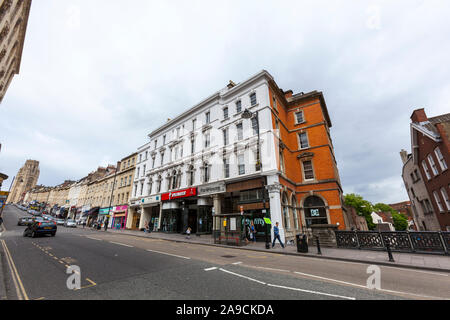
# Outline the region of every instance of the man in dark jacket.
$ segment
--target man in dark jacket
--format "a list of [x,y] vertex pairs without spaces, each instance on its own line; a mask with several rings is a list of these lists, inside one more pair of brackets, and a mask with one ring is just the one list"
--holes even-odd
[[272,244],[272,248],[274,247],[276,239],[277,241],[277,238],[280,243],[283,249],[284,249],[284,245],[281,240],[279,232],[279,224],[277,221],[276,224],[274,227],[274,239]]

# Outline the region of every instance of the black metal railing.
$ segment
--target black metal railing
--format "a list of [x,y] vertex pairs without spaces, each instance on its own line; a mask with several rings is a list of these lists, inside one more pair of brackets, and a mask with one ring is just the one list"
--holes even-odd
[[421,232],[399,231],[380,232],[376,231],[335,231],[337,247],[344,248],[379,250],[385,250],[388,243],[392,251],[405,252],[429,253],[444,254],[449,254],[450,250],[450,232],[443,232],[425,231]]

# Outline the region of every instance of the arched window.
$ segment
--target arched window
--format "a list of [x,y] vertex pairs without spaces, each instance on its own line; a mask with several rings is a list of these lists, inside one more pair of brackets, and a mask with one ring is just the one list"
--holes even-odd
[[188,186],[192,186],[194,183],[194,166],[192,165],[190,165],[188,171]]
[[172,181],[171,186],[172,189],[176,189],[177,187],[177,172],[175,169],[172,173],[172,179],[171,177]]
[[299,222],[297,212],[297,203],[295,195],[292,195],[292,199],[291,200],[294,223],[294,226],[297,231],[299,228]]
[[316,196],[310,196],[304,200],[304,205],[306,225],[308,227],[314,224],[328,224],[328,221],[326,211],[325,204],[322,199]]
[[210,168],[208,163],[206,162],[204,162],[203,167],[203,182],[206,183],[209,181],[210,177]]
[[284,226],[286,229],[290,229],[290,223],[289,210],[288,206],[289,204],[288,199],[286,193],[283,193],[282,200],[282,209],[284,222]]
[[157,179],[157,188],[156,192],[159,193],[160,193],[161,189],[162,178],[160,174]]

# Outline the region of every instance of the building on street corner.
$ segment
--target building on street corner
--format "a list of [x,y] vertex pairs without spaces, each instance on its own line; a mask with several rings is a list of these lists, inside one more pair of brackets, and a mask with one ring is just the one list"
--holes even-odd
[[330,132],[331,122],[323,94],[317,91],[296,94],[279,88],[270,74],[264,70],[238,85],[232,81],[225,87],[151,132],[147,143],[137,150],[138,156],[130,201],[131,212],[140,216],[139,229],[149,222],[159,231],[183,233],[189,226],[194,233],[209,234],[220,227],[213,219],[213,215],[241,213],[247,217],[242,223],[254,223],[257,231],[257,241],[264,241],[266,227],[264,219],[270,216],[272,223],[280,222],[280,234],[283,240],[293,240],[297,233],[311,233],[311,225],[333,225],[341,229],[346,229],[342,207],[342,190]]

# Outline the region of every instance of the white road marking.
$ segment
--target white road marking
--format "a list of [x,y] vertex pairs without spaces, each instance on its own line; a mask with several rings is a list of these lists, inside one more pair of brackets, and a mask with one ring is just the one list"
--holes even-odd
[[191,258],[183,256],[172,254],[164,252],[154,250],[146,249],[146,251],[153,252],[166,255],[172,256],[185,259],[191,259]]
[[240,262],[235,262],[231,264],[235,265],[242,264],[242,262],[238,261]]
[[417,270],[406,268],[394,267],[381,265],[378,267],[382,268],[386,268],[397,269],[405,271],[410,271],[414,272],[430,274],[434,275],[443,276],[449,276],[449,274],[437,273],[438,272],[425,271]]
[[133,247],[133,246],[121,243],[110,241],[109,242],[111,243],[123,246],[129,247]]
[[356,300],[356,298],[352,297],[343,296],[331,294],[315,291],[308,290],[296,288],[281,286],[277,285],[267,284],[269,286],[274,287],[291,290],[298,291],[315,294],[319,295],[323,295],[328,296],[340,298],[350,300]]
[[278,269],[265,267],[255,266],[250,266],[252,267],[261,269],[270,270],[277,271],[286,272],[290,272],[292,271],[282,269]]
[[251,281],[253,281],[261,284],[266,285],[266,283],[249,277],[238,274],[221,268],[218,270],[220,270],[227,273],[240,277],[247,279]]
[[93,239],[91,240],[103,241],[103,239],[96,238],[87,236],[86,238]]
[[210,271],[215,270],[218,268],[216,267],[212,267],[204,269],[206,271]]
[[355,286],[363,288],[368,289],[367,286],[357,284],[334,279],[328,278],[323,277],[310,274],[303,273],[299,272],[294,272],[294,273],[310,277],[317,278],[319,279],[332,281],[344,284]]
[[439,299],[443,299],[444,298],[438,297],[423,295],[422,295],[406,292],[396,291],[385,289],[371,289],[367,288],[367,286],[357,284],[338,280],[318,276],[299,272],[294,272],[294,273],[307,276],[325,280],[327,280],[335,282],[349,285],[363,288],[369,290],[374,290],[399,294],[406,295],[411,295],[420,297],[425,298]]

